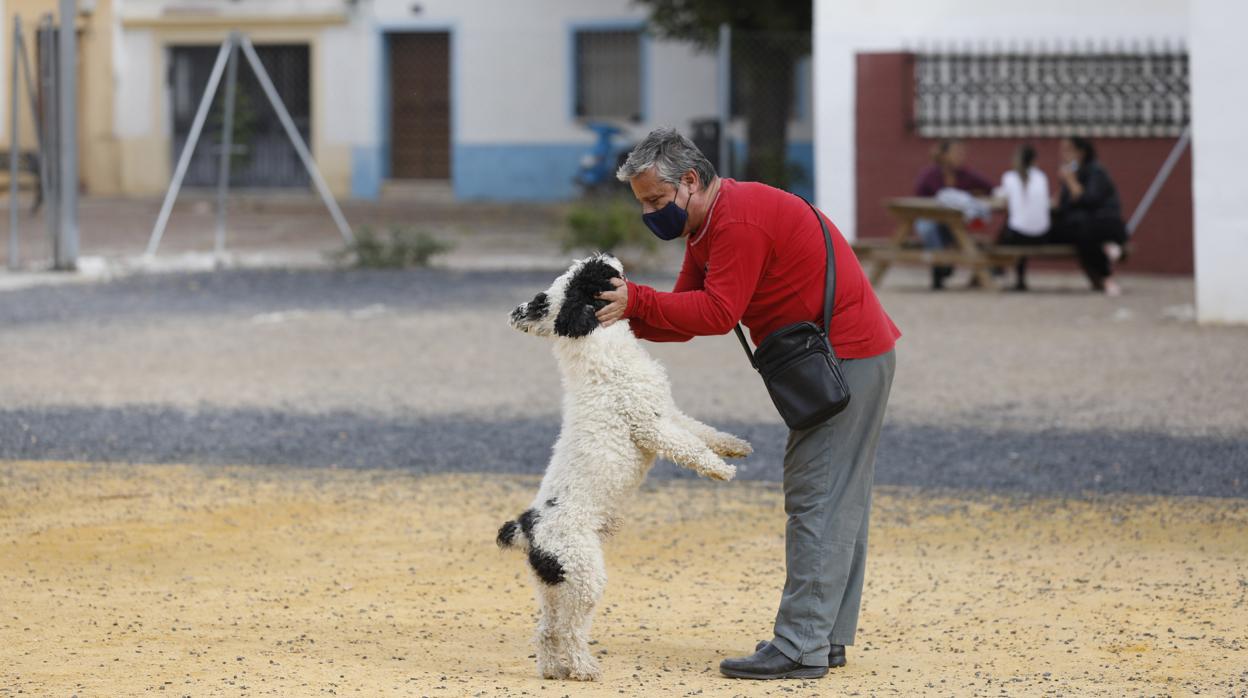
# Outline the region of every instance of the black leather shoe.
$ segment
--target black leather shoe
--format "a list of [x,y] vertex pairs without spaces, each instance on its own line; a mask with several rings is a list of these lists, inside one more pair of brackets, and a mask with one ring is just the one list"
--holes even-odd
[[734,678],[765,680],[778,679],[809,679],[822,677],[828,672],[827,666],[805,666],[789,659],[769,642],[752,656],[726,659],[720,663],[720,672],[726,676]]
[[[846,657],[846,650],[844,645],[838,645],[834,644],[830,645],[829,660],[829,668],[840,668],[845,666],[847,662]],[[761,651],[765,646],[769,644],[767,641],[760,641],[756,646],[756,651]]]

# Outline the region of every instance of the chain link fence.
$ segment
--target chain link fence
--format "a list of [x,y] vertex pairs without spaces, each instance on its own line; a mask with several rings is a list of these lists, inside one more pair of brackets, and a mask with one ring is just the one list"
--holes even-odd
[[[814,188],[813,143],[813,113],[809,33],[735,31],[720,35],[727,41],[694,53],[700,64],[686,72],[677,70],[662,79],[662,85],[678,84],[677,90],[656,90],[654,73],[669,67],[646,64],[654,52],[645,45],[652,40],[644,28],[612,29],[579,30],[573,38],[573,115],[601,138],[598,147],[584,159],[578,180],[586,190],[613,189],[613,172],[632,144],[617,140],[608,148],[602,139],[623,139],[652,114],[683,114],[683,122],[662,123],[677,127],[697,144],[723,176],[767,183],[811,198]],[[716,83],[709,88],[691,83],[707,79]]]
[[728,169],[732,176],[742,179],[762,182],[812,198],[814,182],[813,151],[813,95],[810,58],[811,40],[809,32],[755,32],[733,31],[730,38],[731,68],[729,75],[731,102],[728,134],[732,156]]

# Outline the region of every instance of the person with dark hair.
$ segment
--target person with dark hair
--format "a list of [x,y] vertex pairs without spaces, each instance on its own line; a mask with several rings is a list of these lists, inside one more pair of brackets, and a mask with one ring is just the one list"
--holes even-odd
[[[1023,144],[1016,150],[1013,168],[1004,173],[996,194],[1007,201],[1007,220],[1000,233],[998,241],[1002,245],[1041,245],[1053,242],[1050,234],[1050,197],[1047,177],[1035,164],[1037,153],[1032,144]],[[1026,276],[1027,257],[1021,257],[1016,264],[1016,290],[1026,291]]]
[[[914,192],[916,196],[935,197],[942,189],[955,189],[978,195],[987,195],[994,188],[988,180],[964,166],[966,155],[966,146],[961,140],[945,139],[936,143],[931,150],[932,163],[921,171],[916,181]],[[951,246],[953,242],[952,232],[945,226],[930,219],[917,219],[915,223],[915,232],[922,240],[926,249],[940,249]],[[943,290],[945,279],[952,274],[952,267],[935,265],[932,269],[932,290]]]
[[1081,265],[1093,288],[1112,296],[1121,295],[1121,289],[1113,278],[1113,264],[1121,258],[1128,233],[1122,217],[1119,195],[1111,178],[1097,158],[1093,144],[1085,138],[1071,137],[1062,140],[1059,147],[1063,164],[1059,176],[1061,187],[1056,203],[1052,235],[1054,241],[1074,244],[1078,249]]

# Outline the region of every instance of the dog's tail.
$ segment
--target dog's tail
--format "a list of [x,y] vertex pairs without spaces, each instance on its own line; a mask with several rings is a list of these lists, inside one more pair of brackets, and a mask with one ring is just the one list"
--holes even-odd
[[518,520],[508,520],[499,529],[496,539],[497,544],[501,548],[507,548],[518,547],[522,550],[528,550],[528,539],[520,525]]
[[[527,553],[528,561],[534,572],[543,582],[549,585],[559,584],[565,580],[565,570],[559,559],[548,551],[541,548],[534,542],[534,529],[540,518],[537,508],[529,508],[516,519],[505,522],[499,530],[496,541],[500,548],[518,548]],[[556,505],[556,498],[549,498],[542,507],[547,511]]]
[[500,528],[497,535],[496,542],[500,548],[510,548],[515,547],[527,552],[534,547],[532,543],[533,530],[540,518],[539,505],[547,509],[553,508],[557,503],[556,498],[549,498],[541,505],[536,504],[523,512],[517,519],[506,521]]

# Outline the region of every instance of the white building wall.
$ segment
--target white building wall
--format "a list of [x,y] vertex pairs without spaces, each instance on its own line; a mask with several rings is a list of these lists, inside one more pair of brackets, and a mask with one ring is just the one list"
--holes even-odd
[[1214,323],[1248,323],[1248,208],[1244,207],[1248,190],[1243,174],[1248,158],[1248,140],[1245,136],[1245,116],[1248,112],[1248,83],[1242,31],[1248,24],[1248,3],[1232,0],[1193,0],[1190,27],[1190,66],[1192,86],[1193,179],[1195,242],[1196,300],[1199,321]]
[[[409,0],[374,0],[374,14],[379,30],[449,29],[453,34],[453,67],[456,141],[462,143],[547,143],[590,142],[592,136],[572,117],[571,35],[574,28],[642,26],[648,14],[645,8],[628,0],[542,0],[538,2],[496,2],[489,0],[430,0],[420,3],[422,12],[412,15]],[[643,105],[651,107],[642,123],[629,126],[631,133],[644,133],[658,125],[686,126],[690,117],[715,115],[715,58],[713,53],[696,52],[687,44],[653,40],[643,42]]]
[[158,95],[153,93],[152,56],[156,50],[155,38],[150,30],[134,30],[122,32],[122,40],[116,44],[114,66],[116,73],[116,90],[114,104],[114,132],[120,138],[143,137],[158,129],[164,133],[169,133],[169,124],[155,124],[153,102]]
[[156,18],[166,14],[180,13],[186,15],[212,15],[249,16],[339,14],[343,11],[344,0],[251,0],[228,2],[217,0],[124,0],[125,14],[129,19]]
[[[856,53],[900,51],[938,42],[1025,41],[1085,45],[1089,41],[1097,42],[1148,39],[1178,43],[1187,37],[1188,0],[1003,0],[994,3],[981,0],[874,0],[870,2],[843,2],[839,0],[814,0],[815,122],[815,176],[817,201],[838,223],[844,233],[853,236],[856,226],[854,167],[855,61]],[[1223,0],[1219,5],[1244,4],[1238,0]]]
[[[452,177],[456,195],[461,198],[560,199],[576,193],[571,181],[579,158],[597,138],[574,114],[573,36],[576,29],[643,28],[648,15],[646,8],[627,0],[546,0],[527,2],[494,2],[487,0],[430,0],[420,3],[421,11],[414,14],[407,0],[374,0],[372,10],[376,33],[429,30],[451,32]],[[616,143],[633,142],[655,127],[669,125],[688,130],[690,119],[716,115],[716,59],[714,53],[697,51],[689,44],[643,37],[641,52],[642,121],[618,124],[626,130]],[[365,69],[359,75],[371,75],[378,98],[354,106],[368,123],[385,123],[384,70]],[[384,170],[387,136],[380,127],[368,147],[359,149],[359,163],[376,160],[375,170]],[[367,177],[359,177],[358,194],[377,188]],[[379,38],[377,52],[361,62],[380,61],[385,41]]]
[[[165,79],[158,65],[161,47],[173,40],[221,35],[233,24],[253,33],[257,43],[276,40],[310,41],[313,49],[313,151],[327,170],[331,185],[367,199],[377,195],[388,167],[388,89],[386,34],[432,30],[450,33],[452,181],[461,198],[562,199],[577,193],[571,181],[579,160],[596,138],[573,113],[574,70],[573,37],[576,29],[645,27],[648,9],[630,0],[420,0],[360,0],[352,5],[339,0],[275,0],[223,3],[200,0],[114,0],[121,3],[117,64],[116,136],[129,141],[125,149],[133,171],[142,173],[141,162],[169,158],[162,144],[169,134]],[[627,130],[617,144],[632,143],[658,125],[688,129],[692,119],[716,117],[718,80],[716,55],[683,42],[664,41],[644,35],[641,48],[642,121],[621,124]],[[812,111],[807,90],[805,115],[789,129],[804,165],[810,162]],[[299,17],[302,23],[288,27],[274,22],[276,17]],[[170,16],[194,29],[170,28]],[[739,124],[732,131],[739,139],[744,133]]]

